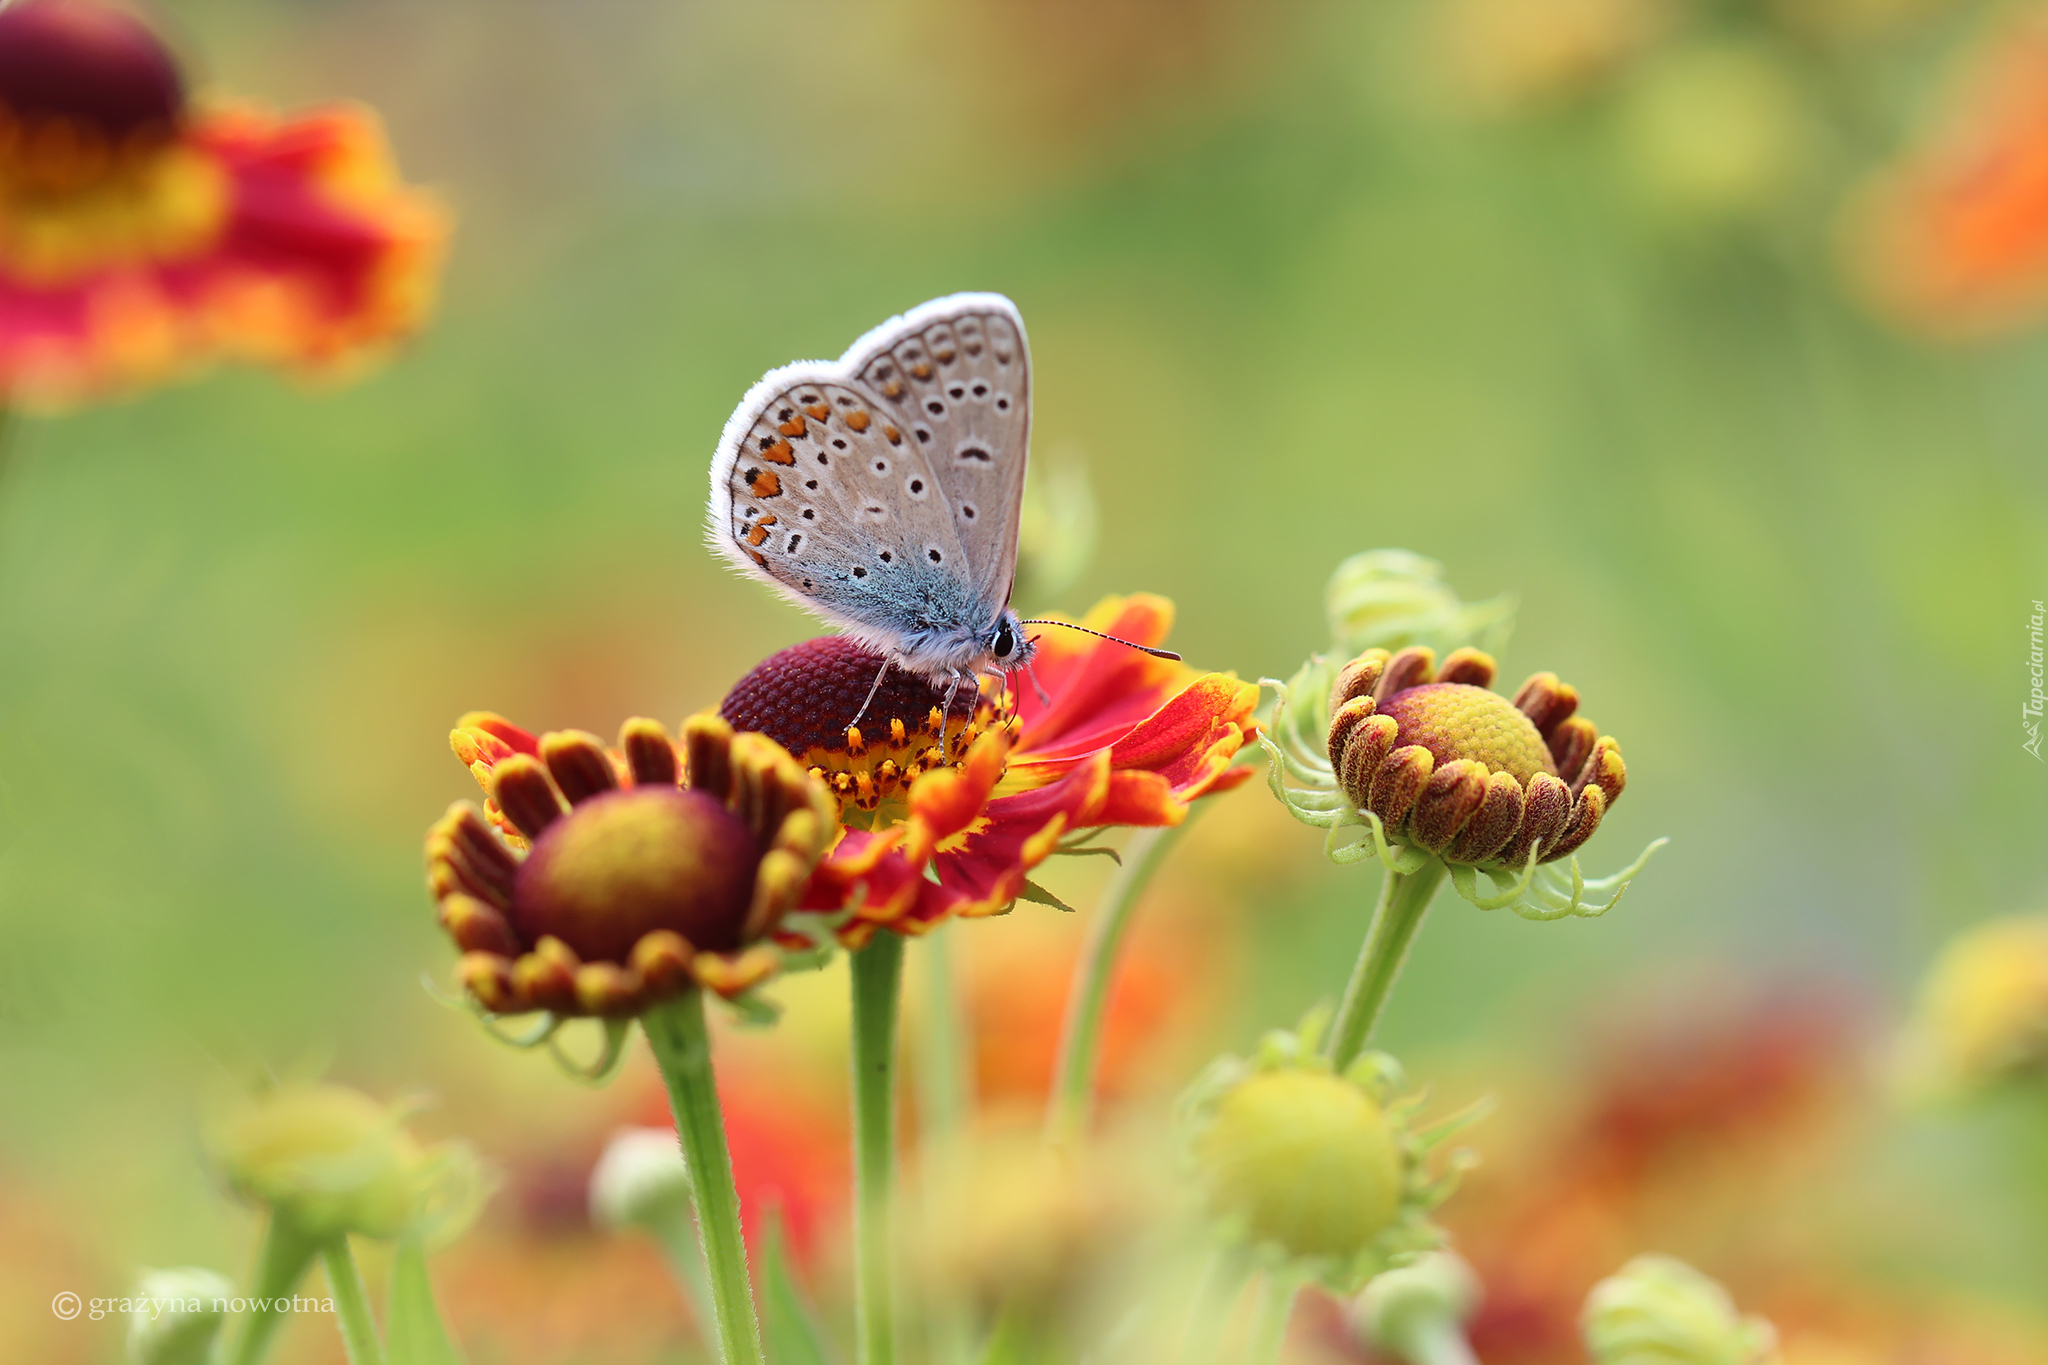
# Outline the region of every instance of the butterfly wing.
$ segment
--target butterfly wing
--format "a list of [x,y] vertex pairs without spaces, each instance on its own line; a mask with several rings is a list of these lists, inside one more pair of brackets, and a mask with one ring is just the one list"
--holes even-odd
[[944,668],[933,651],[959,653],[980,626],[966,583],[967,560],[941,486],[900,413],[832,363],[807,362],[774,370],[750,391],[728,424],[712,468],[709,539],[745,570],[868,645],[921,668]]
[[1031,401],[1028,345],[1021,317],[1013,302],[997,294],[967,293],[934,300],[875,329],[851,348],[841,362],[856,372],[869,390],[895,405],[944,492],[969,566],[969,582],[989,621],[1007,604],[1016,566],[1019,516],[1027,459]]
[[972,667],[984,655],[986,633],[1006,603],[1014,567],[1029,414],[1028,363],[1021,320],[1007,299],[968,293],[933,301],[868,333],[837,362],[804,362],[772,371],[750,390],[728,422],[711,469],[708,539],[744,571],[905,666],[935,674]]

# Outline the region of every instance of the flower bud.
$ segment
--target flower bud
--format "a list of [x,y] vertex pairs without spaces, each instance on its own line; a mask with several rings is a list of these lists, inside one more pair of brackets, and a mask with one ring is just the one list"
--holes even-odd
[[1775,1331],[1765,1319],[1740,1316],[1726,1291],[1719,1284],[1687,1264],[1670,1257],[1652,1255],[1637,1257],[1591,1290],[1582,1313],[1582,1332],[1594,1365],[1766,1365],[1777,1360]]
[[450,1142],[425,1149],[403,1130],[404,1111],[383,1106],[359,1092],[336,1085],[294,1083],[252,1098],[215,1121],[210,1137],[211,1149],[234,1190],[269,1207],[313,1241],[349,1234],[388,1239],[410,1229],[429,1235],[451,1235],[467,1223],[485,1194],[481,1168],[466,1144]]
[[1396,652],[1419,644],[1447,654],[1466,645],[1496,651],[1504,644],[1516,605],[1510,594],[1475,603],[1464,603],[1444,580],[1442,564],[1405,550],[1381,549],[1357,553],[1340,563],[1325,587],[1325,610],[1337,654],[1349,658],[1374,647]]
[[1446,1353],[1429,1349],[1435,1342],[1458,1332],[1480,1302],[1481,1288],[1477,1278],[1465,1261],[1448,1251],[1427,1253],[1408,1265],[1376,1275],[1351,1306],[1348,1315],[1357,1333],[1375,1346],[1410,1361],[1450,1359]]
[[237,1293],[232,1280],[200,1266],[145,1271],[135,1290],[127,1345],[129,1365],[206,1365],[226,1313],[226,1304]]
[[668,1128],[628,1127],[615,1132],[591,1173],[588,1197],[592,1223],[612,1229],[663,1227],[689,1214],[692,1198],[688,1170],[675,1132]]
[[1394,1132],[1379,1104],[1363,1089],[1326,1071],[1289,1069],[1259,1072],[1238,1083],[1217,1100],[1213,1119],[1195,1147],[1212,1207],[1225,1216],[1242,1219],[1254,1240],[1275,1244],[1292,1256],[1351,1258],[1394,1224],[1403,1198],[1403,1168]]

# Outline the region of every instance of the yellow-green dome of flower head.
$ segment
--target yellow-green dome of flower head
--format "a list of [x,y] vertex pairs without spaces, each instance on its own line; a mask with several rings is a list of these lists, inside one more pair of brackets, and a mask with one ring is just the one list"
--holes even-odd
[[1219,1099],[1213,1121],[1196,1146],[1214,1208],[1243,1218],[1252,1236],[1302,1256],[1353,1257],[1393,1223],[1402,1202],[1402,1165],[1393,1130],[1380,1106],[1361,1088],[1327,1071],[1268,1071],[1245,1080]]
[[1470,1154],[1454,1153],[1442,1170],[1431,1170],[1431,1152],[1480,1113],[1477,1106],[1418,1128],[1414,1120],[1423,1098],[1405,1094],[1399,1064],[1383,1053],[1364,1053],[1340,1073],[1317,1049],[1320,1015],[1296,1030],[1268,1033],[1251,1060],[1226,1055],[1211,1064],[1184,1095],[1181,1108],[1195,1186],[1225,1240],[1246,1246],[1288,1274],[1315,1279],[1338,1294],[1350,1294],[1389,1265],[1440,1245],[1443,1237],[1427,1218],[1453,1190]]
[[220,1116],[211,1127],[209,1146],[233,1189],[265,1205],[312,1240],[350,1233],[388,1239],[409,1230],[440,1232],[467,1221],[484,1194],[481,1169],[466,1145],[448,1142],[425,1148],[402,1129],[405,1113],[341,1085],[293,1083],[253,1097]]
[[1418,744],[1429,750],[1438,766],[1464,759],[1484,764],[1488,773],[1507,772],[1526,788],[1537,773],[1556,776],[1556,768],[1544,740],[1528,717],[1506,698],[1481,686],[1452,682],[1438,682],[1411,687],[1389,698],[1377,713],[1394,718],[1403,742]]

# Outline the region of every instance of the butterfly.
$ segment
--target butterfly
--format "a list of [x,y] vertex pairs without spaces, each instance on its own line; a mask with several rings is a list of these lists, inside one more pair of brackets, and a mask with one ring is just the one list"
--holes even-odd
[[955,687],[982,673],[1002,674],[1029,666],[1037,645],[1024,626],[1069,623],[1025,621],[1010,607],[1031,419],[1031,365],[1023,319],[1011,300],[994,293],[961,293],[930,301],[867,332],[837,362],[804,361],[773,369],[750,389],[726,424],[710,469],[708,541],[742,570],[884,657],[876,688],[891,665]]

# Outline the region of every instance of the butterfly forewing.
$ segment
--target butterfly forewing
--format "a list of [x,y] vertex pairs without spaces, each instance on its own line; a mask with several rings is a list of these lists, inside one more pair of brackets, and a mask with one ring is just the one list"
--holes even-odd
[[1018,520],[1026,463],[1031,400],[1028,351],[1020,319],[1007,300],[982,294],[944,301],[932,314],[918,309],[897,336],[882,336],[870,359],[849,353],[868,389],[895,405],[946,495],[960,542],[969,557],[969,582],[991,616],[1006,604],[1015,568]]

